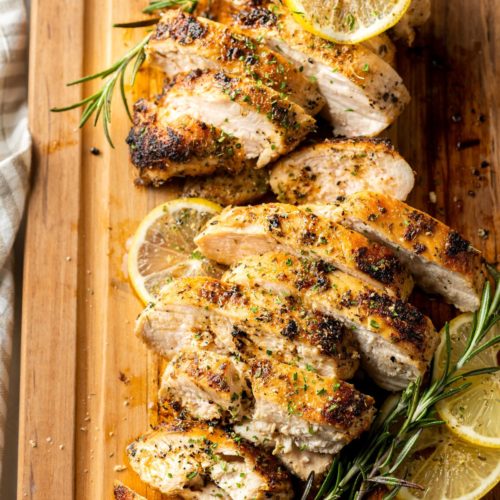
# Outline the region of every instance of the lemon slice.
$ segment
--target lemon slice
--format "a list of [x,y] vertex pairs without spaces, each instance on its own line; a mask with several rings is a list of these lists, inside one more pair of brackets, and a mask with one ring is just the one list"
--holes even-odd
[[422,434],[411,457],[404,462],[397,474],[406,480],[422,486],[424,490],[403,488],[397,493],[397,498],[405,500],[423,499],[428,500],[473,500],[481,498],[500,481],[500,451],[496,449],[479,447],[458,438],[443,424],[442,426],[427,429]]
[[[481,446],[500,448],[500,372],[473,377],[465,381],[472,383],[470,387],[453,397],[443,400],[437,404],[437,409],[440,416],[447,424],[452,432],[468,442]],[[469,314],[463,314],[450,322],[451,352],[451,363],[454,364],[466,346],[466,340],[471,330],[473,316]],[[461,372],[497,365],[497,358],[498,346],[494,346],[475,357],[469,362]],[[441,343],[436,353],[433,377],[437,378],[443,373],[446,354],[445,336],[443,330]],[[500,329],[497,324],[487,335],[483,342],[500,333]],[[455,386],[464,383],[460,380]]]
[[306,30],[333,42],[347,44],[355,44],[375,36],[389,29],[399,21],[410,5],[411,0],[332,0],[328,1],[322,0],[284,0],[287,6],[297,20]]
[[161,205],[152,210],[141,222],[132,239],[128,255],[128,272],[130,281],[135,291],[145,305],[154,300],[163,286],[174,278],[186,276],[220,276],[223,271],[222,267],[205,258],[194,244],[193,239],[210,219],[221,211],[222,207],[205,199],[195,198],[180,198]]

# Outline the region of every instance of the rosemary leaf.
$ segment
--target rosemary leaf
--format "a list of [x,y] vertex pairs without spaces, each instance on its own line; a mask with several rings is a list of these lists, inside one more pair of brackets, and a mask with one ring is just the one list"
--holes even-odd
[[94,74],[83,77],[68,84],[69,85],[74,85],[98,79],[104,79],[104,82],[100,90],[78,102],[65,107],[56,108],[52,108],[51,111],[56,112],[61,112],[66,111],[80,107],[84,108],[79,124],[80,128],[84,126],[93,114],[94,116],[94,126],[102,118],[104,133],[111,147],[114,147],[111,137],[109,126],[111,122],[111,106],[113,94],[117,84],[120,89],[120,94],[129,118],[132,119],[131,113],[128,104],[125,88],[125,75],[129,66],[133,61],[132,72],[132,84],[134,83],[138,70],[145,60],[145,47],[152,35],[150,32],[143,40],[133,47],[121,58],[108,68]]
[[187,12],[192,13],[196,7],[198,0],[156,0],[151,2],[147,7],[143,9],[143,13],[150,13],[167,8],[176,7],[182,7]]
[[113,24],[114,29],[115,28],[135,28],[152,26],[157,24],[160,19],[161,18],[149,18],[151,19],[147,19],[135,21],[124,23],[117,23]]

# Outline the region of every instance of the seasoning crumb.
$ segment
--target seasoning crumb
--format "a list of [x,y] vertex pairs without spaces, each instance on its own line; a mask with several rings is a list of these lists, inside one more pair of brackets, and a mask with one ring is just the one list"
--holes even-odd
[[52,436],[51,438],[50,436],[46,438],[46,442],[48,443],[52,443]]
[[119,373],[119,377],[118,377],[120,381],[127,385],[130,383],[130,379],[126,376],[126,374],[121,371]]
[[486,240],[488,239],[489,235],[489,230],[488,230],[484,228],[479,228],[478,230],[478,234],[481,239]]
[[486,168],[491,164],[488,161],[484,160],[481,163],[481,168]]
[[91,147],[90,149],[90,153],[93,155],[97,156],[100,155],[100,151],[99,149],[95,147]]
[[470,190],[467,192],[468,196],[473,197],[475,197],[476,193],[474,192],[476,191]]
[[484,114],[480,114],[479,117],[479,121],[482,123],[486,122],[486,116]]
[[65,260],[68,262],[72,260],[71,256],[66,256]]
[[462,120],[462,116],[459,112],[455,113],[451,116],[451,120],[455,123],[461,122]]
[[37,442],[34,440],[29,440],[29,443],[32,448],[36,448],[37,446]]
[[64,450],[64,448],[65,448],[63,444],[60,444],[59,447],[60,450]]
[[114,436],[114,432],[112,431],[111,430],[108,434],[109,437],[113,437]]
[[434,191],[430,191],[429,194],[429,199],[430,203],[434,204],[437,203],[437,196],[435,192]]
[[115,465],[114,470],[116,472],[122,472],[126,470],[128,468],[124,465]]
[[87,427],[80,427],[80,431],[85,432],[87,432]]

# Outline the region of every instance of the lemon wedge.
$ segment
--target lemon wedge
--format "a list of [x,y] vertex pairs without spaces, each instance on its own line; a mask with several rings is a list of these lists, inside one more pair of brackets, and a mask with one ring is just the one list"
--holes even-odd
[[[476,445],[495,448],[500,448],[500,372],[477,376],[464,381],[471,383],[469,388],[450,398],[440,401],[437,405],[437,409],[440,416],[447,424],[452,432],[464,440]],[[451,354],[451,364],[456,362],[460,353],[466,349],[466,340],[471,330],[473,317],[471,314],[463,314],[450,322]],[[458,373],[497,365],[498,345],[484,351],[475,357]],[[437,378],[443,373],[446,356],[446,344],[443,330],[442,339],[435,356],[433,377]],[[488,333],[483,343],[500,333],[500,329],[497,324]],[[461,381],[455,384],[455,386],[465,383]]]
[[500,450],[489,448],[480,447],[457,438],[444,424],[437,427],[426,429],[422,434],[411,457],[406,460],[399,470],[398,475],[406,480],[417,484],[425,489],[422,490],[403,488],[397,493],[397,498],[404,500],[473,500],[481,498],[494,488],[500,479]]
[[308,31],[333,42],[347,44],[356,44],[373,37],[393,27],[401,18],[411,4],[411,0],[332,0],[328,1],[322,0],[285,0],[285,3],[299,24]]
[[221,211],[222,207],[205,199],[197,198],[180,198],[160,205],[147,214],[138,227],[132,239],[128,254],[128,269],[129,279],[135,291],[144,304],[152,302],[165,284],[177,277],[206,275],[211,276],[220,276],[223,271],[220,266],[205,258],[194,244],[193,239],[210,219]]

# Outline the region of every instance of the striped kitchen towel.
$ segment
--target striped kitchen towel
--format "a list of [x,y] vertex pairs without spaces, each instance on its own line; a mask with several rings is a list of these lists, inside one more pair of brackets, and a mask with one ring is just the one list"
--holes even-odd
[[29,183],[29,174],[31,155],[31,142],[28,130],[26,96],[27,70],[27,34],[26,15],[23,0],[0,0],[0,479],[1,479],[4,444],[4,434],[7,411],[7,401],[9,382],[9,372],[13,330],[14,302],[14,282],[12,272],[12,249],[22,216]]

